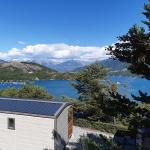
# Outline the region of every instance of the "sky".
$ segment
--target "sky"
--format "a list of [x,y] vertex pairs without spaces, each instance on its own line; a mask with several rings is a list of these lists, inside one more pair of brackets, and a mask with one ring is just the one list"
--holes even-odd
[[0,59],[9,60],[23,60],[39,58],[42,59],[50,59],[56,61],[60,60],[77,59],[77,58],[86,60],[93,59],[102,59],[106,57],[106,53],[104,49],[105,46],[113,44],[117,41],[117,36],[121,35],[126,33],[130,27],[134,24],[141,24],[141,20],[145,19],[142,14],[144,5],[148,0],[0,0]]

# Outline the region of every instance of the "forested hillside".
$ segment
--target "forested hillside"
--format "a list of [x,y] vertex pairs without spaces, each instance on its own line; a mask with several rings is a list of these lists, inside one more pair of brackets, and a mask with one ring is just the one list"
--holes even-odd
[[44,67],[44,66],[35,63],[21,62],[5,62],[0,64],[0,81],[8,81],[12,80],[12,81],[29,80],[34,80],[51,79],[72,79],[72,75],[68,73],[68,74],[63,73],[59,73],[56,71],[52,69]]

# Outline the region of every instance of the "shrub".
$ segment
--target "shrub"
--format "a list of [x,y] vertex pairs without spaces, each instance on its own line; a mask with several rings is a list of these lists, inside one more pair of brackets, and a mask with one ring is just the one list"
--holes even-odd
[[111,123],[106,123],[98,121],[96,122],[97,121],[93,121],[85,119],[76,119],[75,117],[74,121],[74,125],[82,127],[94,129],[99,130],[104,132],[113,133],[113,134],[116,133],[117,130],[127,130],[128,127],[120,125],[115,125]]
[[83,150],[117,150],[118,148],[116,143],[111,139],[106,138],[105,136],[101,135],[87,134],[89,135],[81,137],[81,140],[80,140],[82,147]]
[[23,98],[28,98],[41,99],[45,99],[49,100],[53,98],[52,97],[44,88],[32,85],[25,85],[19,89],[13,88],[6,89],[0,90],[0,96],[4,97],[8,97]]

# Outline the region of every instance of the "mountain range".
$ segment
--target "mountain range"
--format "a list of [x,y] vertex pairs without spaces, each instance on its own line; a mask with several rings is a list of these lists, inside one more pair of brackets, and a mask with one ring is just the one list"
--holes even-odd
[[76,69],[77,68],[86,66],[80,61],[70,60],[59,64],[57,64],[53,66],[51,66],[52,68],[60,72],[70,72]]
[[75,70],[77,68],[83,67],[89,64],[89,62],[87,61],[71,60],[70,60],[63,62],[59,63],[55,63],[49,60],[33,60],[30,62],[34,62],[47,67],[50,68],[51,68],[59,72],[71,72]]
[[[74,60],[70,60],[60,63],[57,64],[50,61],[46,61],[42,60],[44,61],[33,61],[49,68],[51,68],[58,71],[59,72],[74,72],[78,71],[87,65],[91,64],[89,63],[95,63],[93,62],[84,61]],[[106,67],[106,68],[110,68],[112,71],[121,70],[122,70],[128,67],[128,64],[126,63],[121,62],[118,60],[114,60],[110,58],[105,60],[99,61],[97,62],[99,63]]]
[[[63,73],[68,72],[75,72],[79,71],[87,65],[91,63],[92,62],[84,61],[74,60],[70,60],[60,63],[54,63],[50,61],[42,60],[32,60],[34,61],[27,62],[25,63],[32,64],[39,64],[39,65],[44,67],[47,68],[51,69],[51,70]],[[128,68],[128,64],[126,63],[121,62],[118,60],[114,60],[110,58],[108,59],[100,61],[96,61],[99,63],[104,66],[104,67],[109,68],[113,71],[118,71],[123,70],[127,68]],[[0,60],[0,64],[9,64],[9,63],[2,60]]]
[[[107,68],[108,68],[113,72],[123,71],[127,70],[128,66],[128,64],[126,63],[120,62],[119,60],[115,60],[110,58],[105,60],[99,61],[96,62],[102,65]],[[82,66],[84,67],[79,67],[73,70],[73,72],[77,72],[81,70],[85,67],[87,66]]]

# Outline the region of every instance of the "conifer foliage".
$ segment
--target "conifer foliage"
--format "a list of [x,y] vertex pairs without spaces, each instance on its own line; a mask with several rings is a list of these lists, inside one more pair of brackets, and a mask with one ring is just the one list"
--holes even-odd
[[[129,29],[129,30],[126,35],[120,36],[118,38],[119,42],[118,42],[112,46],[110,46],[107,48],[106,48],[110,53],[114,59],[117,59],[123,62],[127,62],[130,64],[128,69],[133,73],[138,75],[143,78],[150,80],[150,3],[149,1],[146,5],[145,3],[144,10],[146,10],[142,13],[145,15],[146,19],[146,21],[143,21],[143,24],[147,26],[145,28],[137,25],[135,25]],[[135,99],[136,100],[144,102],[143,100],[146,100],[146,103],[150,103],[150,99],[149,101],[147,100],[149,97],[146,93],[142,93],[142,91],[140,91],[140,98],[134,97]],[[148,31],[147,29],[148,27]],[[146,97],[147,95],[147,99]]]

